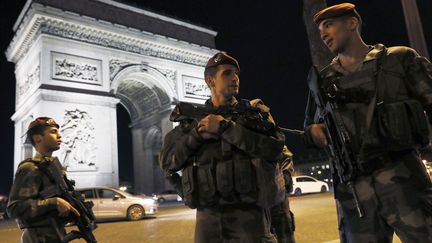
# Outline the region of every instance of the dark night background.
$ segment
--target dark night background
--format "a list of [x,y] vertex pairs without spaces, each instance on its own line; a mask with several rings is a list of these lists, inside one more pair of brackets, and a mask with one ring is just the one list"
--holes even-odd
[[[305,80],[311,61],[307,38],[303,21],[301,0],[291,1],[214,1],[124,0],[120,2],[150,10],[209,28],[217,31],[216,44],[217,49],[226,51],[238,59],[241,67],[241,88],[240,96],[247,99],[260,98],[272,108],[273,115],[282,126],[292,128],[302,128],[307,89]],[[10,119],[15,109],[15,87],[14,64],[7,62],[4,53],[13,36],[12,27],[25,3],[24,0],[1,1],[1,19],[0,68],[1,80],[0,109],[1,114],[0,119],[1,134],[0,141],[1,154],[0,171],[0,193],[5,195],[9,191],[13,176],[13,156],[14,124]],[[401,3],[397,0],[378,0],[374,1],[349,1],[355,4],[364,21],[363,36],[366,43],[371,44],[379,42],[388,46],[409,44]],[[119,106],[118,113],[120,180],[132,181],[132,155],[130,131],[128,127],[130,120],[126,110]],[[432,53],[432,0],[417,0],[429,52]],[[296,155],[303,155],[311,151],[306,150],[298,137],[290,136],[286,141]],[[345,1],[327,1],[328,6]]]

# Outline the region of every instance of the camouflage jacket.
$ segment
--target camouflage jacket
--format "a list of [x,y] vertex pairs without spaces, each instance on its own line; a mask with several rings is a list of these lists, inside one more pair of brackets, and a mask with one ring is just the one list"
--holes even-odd
[[[344,100],[338,100],[339,109],[345,127],[350,134],[353,141],[355,151],[360,153],[364,145],[365,141],[369,142],[375,138],[375,144],[382,144],[381,148],[377,146],[373,150],[369,149],[370,154],[365,156],[377,156],[391,146],[391,144],[386,144],[374,137],[379,125],[375,112],[372,117],[371,122],[367,124],[368,109],[376,88],[376,79],[384,83],[385,89],[383,103],[387,104],[412,99],[418,101],[429,116],[429,120],[432,120],[432,65],[426,58],[422,57],[414,50],[410,48],[401,46],[385,48],[382,44],[377,44],[371,48],[370,52],[366,56],[359,70],[349,72],[341,65],[337,57],[330,64],[319,73],[322,79],[322,85],[330,80],[336,80],[338,86],[344,90]],[[310,93],[306,110],[304,123],[306,135],[308,138],[308,142],[313,144],[308,132],[310,125],[324,122],[319,119],[319,115],[322,111],[316,104],[312,93]],[[383,52],[382,61],[379,68],[374,71],[375,62]],[[369,72],[370,76],[364,76]]]
[[57,212],[56,198],[48,198],[44,199],[41,195],[42,190],[55,186],[54,183],[49,180],[48,177],[39,170],[36,164],[46,159],[37,153],[32,159],[27,159],[20,163],[16,172],[14,182],[10,193],[7,211],[10,217],[16,219],[20,227],[21,228],[43,226],[50,226],[50,218],[56,218]]
[[[272,135],[262,134],[249,129],[232,119],[229,127],[220,134],[220,139],[214,140],[204,140],[196,130],[197,121],[184,121],[166,135],[160,155],[160,165],[163,171],[168,175],[182,170],[182,187],[185,203],[191,207],[219,204],[249,203],[266,204],[274,204],[270,198],[279,196],[271,195],[259,195],[258,188],[267,183],[271,192],[271,186],[282,185],[281,189],[285,192],[282,173],[275,177],[275,167],[281,173],[280,167],[274,165],[280,158],[284,144],[284,134],[275,127]],[[269,108],[259,101],[252,104],[265,112],[269,112]],[[273,173],[269,178],[264,172]],[[212,106],[211,102],[207,102],[206,106]],[[269,121],[274,122],[272,118],[268,116]],[[234,106],[239,104],[235,102]],[[265,190],[261,190],[263,194]]]

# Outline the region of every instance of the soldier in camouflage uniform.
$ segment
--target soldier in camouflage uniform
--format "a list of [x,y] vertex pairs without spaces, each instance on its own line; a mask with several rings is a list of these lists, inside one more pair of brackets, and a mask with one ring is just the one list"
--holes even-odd
[[60,242],[57,230],[64,232],[64,227],[54,229],[53,222],[60,226],[61,218],[68,216],[69,213],[73,213],[79,216],[79,212],[66,201],[60,197],[42,198],[43,191],[55,185],[45,174],[40,171],[37,165],[43,162],[49,162],[53,161],[52,152],[59,149],[61,141],[61,137],[59,133],[59,126],[53,119],[46,117],[39,117],[30,123],[27,133],[27,137],[35,148],[37,152],[33,158],[27,159],[20,163],[16,172],[14,182],[10,193],[7,211],[10,217],[16,219],[19,226],[23,231],[21,242],[26,243],[49,243]]
[[[270,208],[271,220],[271,225],[272,231],[275,235],[279,243],[295,243],[294,232],[295,228],[294,219],[294,215],[290,209],[288,198],[285,198],[282,203],[276,205]],[[280,160],[282,172],[284,177],[286,194],[292,193],[293,187],[292,175],[294,172],[294,167],[292,159],[293,154],[289,150],[285,145]]]
[[[309,142],[324,149],[328,144],[327,127],[319,117],[328,111],[329,100],[336,102],[341,119],[337,127],[346,130],[350,140],[351,148],[357,158],[352,165],[356,172],[353,184],[358,196],[358,202],[364,214],[362,218],[357,209],[352,191],[345,184],[341,183],[335,173],[335,196],[338,208],[341,242],[375,242],[379,243],[392,242],[394,231],[403,242],[432,242],[432,191],[430,179],[416,149],[419,146],[428,144],[427,118],[423,115],[425,111],[432,122],[432,65],[426,58],[419,56],[415,50],[402,46],[385,48],[381,43],[373,46],[364,44],[360,34],[361,19],[353,4],[344,3],[327,8],[314,15],[314,21],[319,27],[321,38],[330,50],[337,55],[331,63],[319,73],[320,79],[317,86],[312,86],[306,111],[305,130]],[[319,93],[328,100],[320,104]]]
[[[216,111],[198,119],[190,119],[182,113],[179,104],[171,116],[179,118],[171,120],[181,122],[177,127],[166,135],[160,157],[160,166],[182,195],[186,205],[192,208],[197,208],[196,218],[195,239],[196,243],[217,242],[276,242],[275,236],[270,233],[270,217],[268,208],[281,202],[285,199],[285,192],[282,172],[278,162],[284,145],[284,136],[275,125],[268,108],[260,101],[255,101],[253,105],[259,112],[257,125],[264,124],[271,125],[268,130],[255,130],[250,124],[250,118],[242,115],[234,116],[231,112],[225,116],[219,115],[217,111],[236,109],[243,110],[252,110],[251,102],[244,100],[237,100],[234,96],[238,94],[239,86],[239,63],[223,51],[213,56],[208,62],[205,69],[205,80],[211,90],[211,97],[206,103],[204,107]],[[182,170],[181,183],[176,172]]]

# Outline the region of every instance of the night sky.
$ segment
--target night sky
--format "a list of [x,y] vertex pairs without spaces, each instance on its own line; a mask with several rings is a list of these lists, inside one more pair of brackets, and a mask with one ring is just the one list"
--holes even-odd
[[[273,115],[281,126],[292,128],[302,128],[307,89],[305,80],[311,61],[307,38],[302,16],[302,0],[268,1],[237,1],[213,1],[123,0],[122,2],[140,7],[212,29],[218,32],[216,39],[216,48],[227,52],[238,59],[241,67],[240,97],[248,99],[261,98],[271,109]],[[1,87],[0,102],[1,146],[2,158],[0,164],[0,193],[8,193],[12,182],[13,172],[13,151],[14,125],[10,118],[14,112],[15,87],[14,64],[7,62],[4,53],[13,36],[12,27],[25,3],[24,0],[1,1],[1,28],[0,59]],[[350,1],[355,4],[364,21],[363,36],[367,44],[383,43],[388,46],[399,45],[409,45],[401,4],[396,0],[378,0],[374,1]],[[120,160],[125,162],[120,165],[120,176],[126,178],[132,174],[131,163],[130,133],[127,126],[130,121],[127,112],[122,108],[118,108],[119,143],[124,145],[119,148]],[[432,54],[432,0],[417,0],[429,51]],[[301,155],[307,152],[298,137],[289,136],[286,142],[296,155]],[[328,6],[345,1],[327,1]]]

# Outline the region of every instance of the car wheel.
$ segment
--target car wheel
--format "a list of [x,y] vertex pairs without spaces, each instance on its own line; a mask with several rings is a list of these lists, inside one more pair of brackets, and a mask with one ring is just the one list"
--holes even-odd
[[297,196],[301,196],[302,194],[302,192],[300,188],[296,188],[294,192],[294,195]]
[[327,188],[323,185],[321,188],[321,193],[328,191],[327,190]]
[[127,216],[129,220],[134,221],[139,220],[143,218],[145,214],[145,212],[142,206],[138,205],[134,205],[130,206],[127,212]]
[[161,198],[158,199],[159,204],[160,203],[164,203],[166,200],[166,199],[161,197]]

